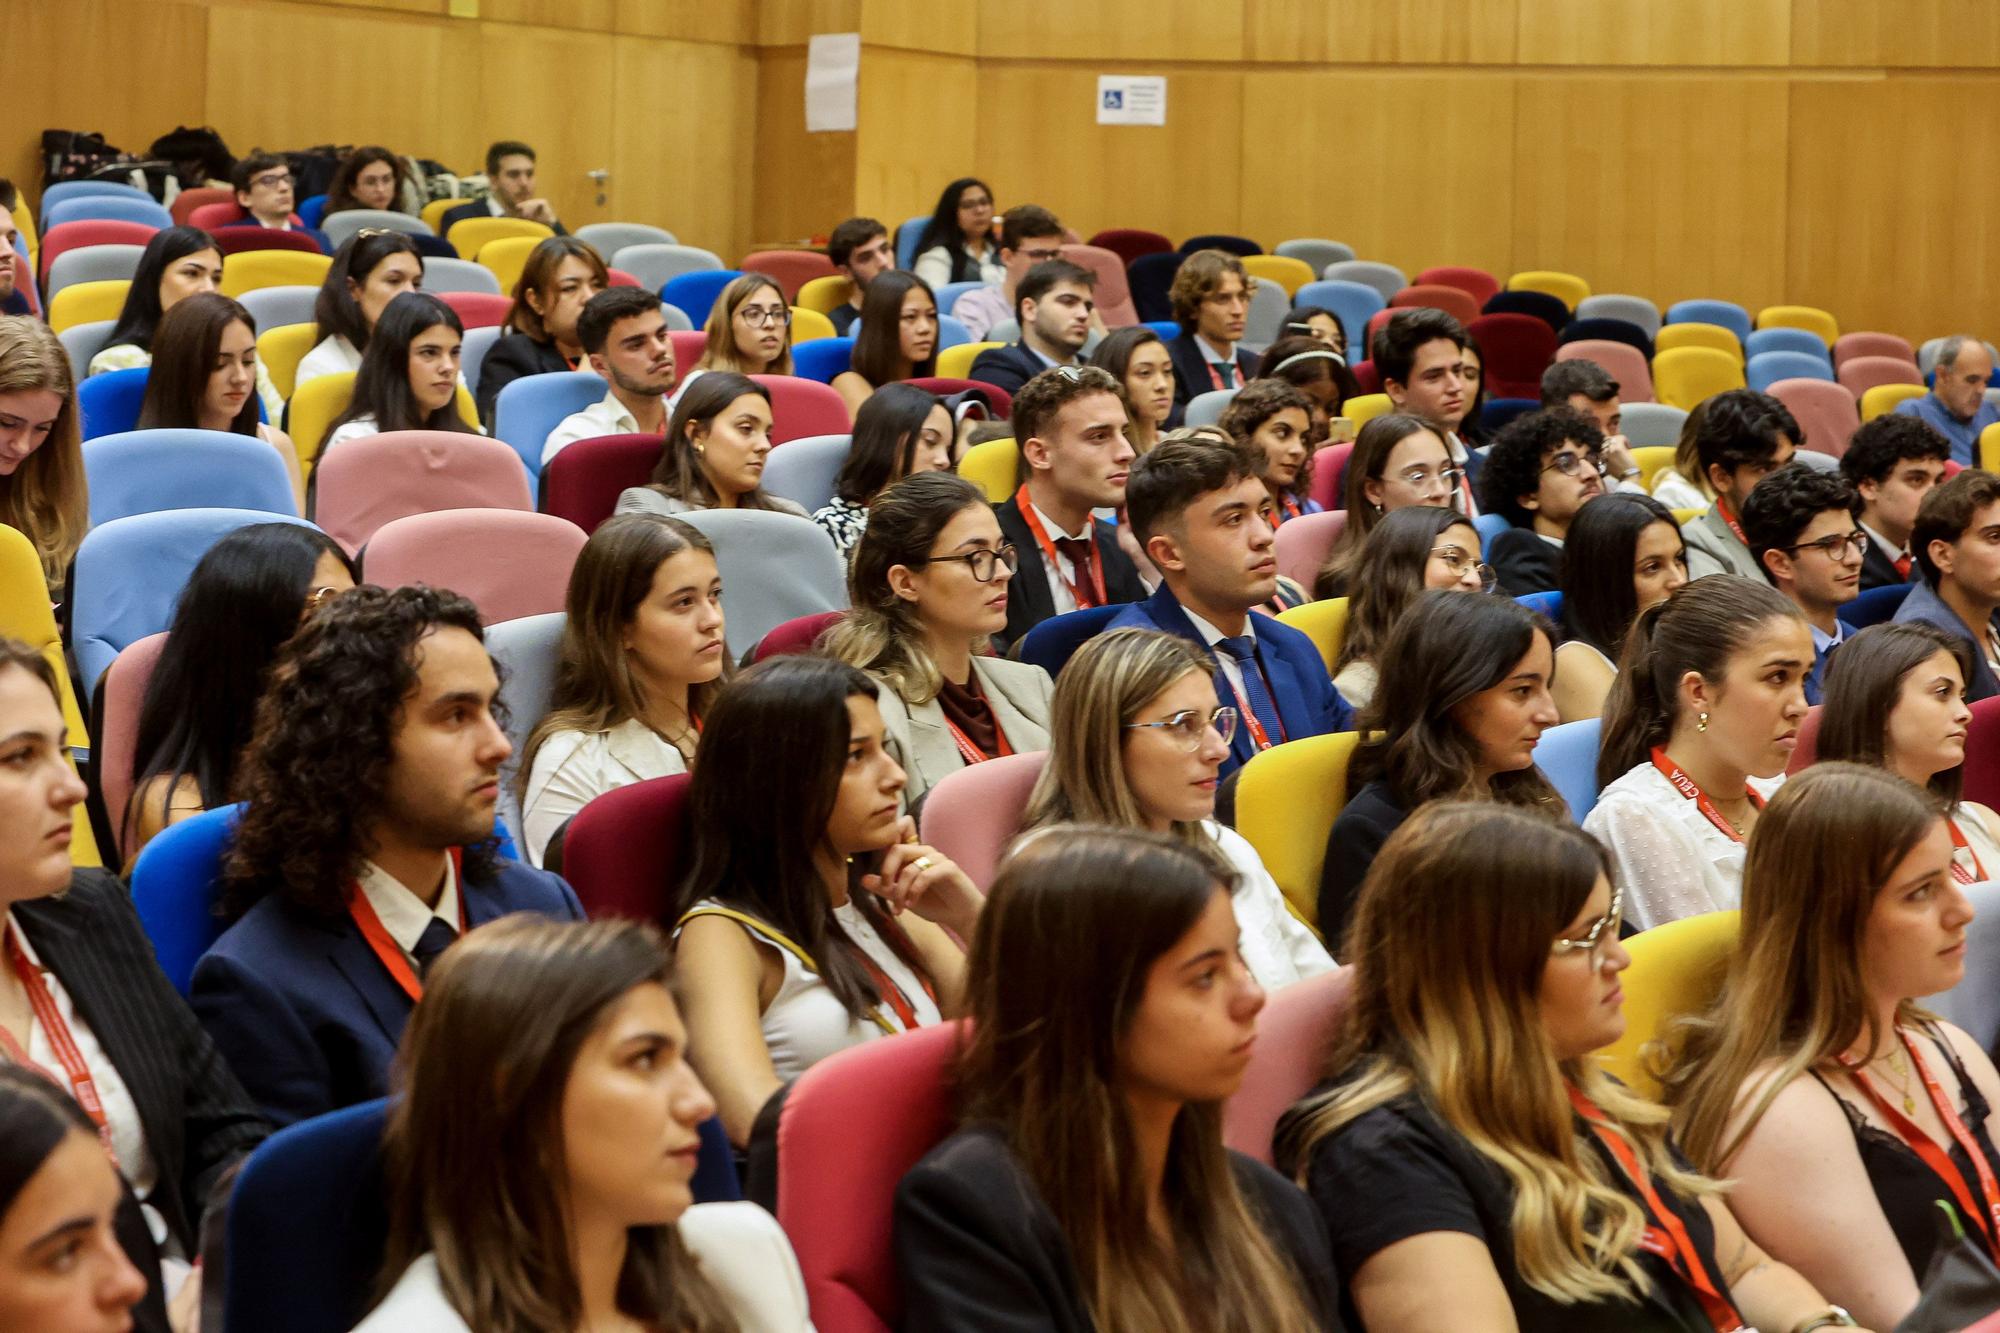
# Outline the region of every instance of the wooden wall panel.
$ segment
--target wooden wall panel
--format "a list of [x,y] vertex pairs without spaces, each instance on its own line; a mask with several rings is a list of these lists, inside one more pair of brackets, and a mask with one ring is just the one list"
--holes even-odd
[[756,11],[757,43],[767,46],[805,45],[812,34],[859,31],[864,0],[765,0],[750,0]]
[[683,242],[708,248],[732,261],[753,242],[749,180],[753,172],[756,113],[757,64],[754,51],[687,42],[625,38],[615,43],[613,108],[686,107],[689,114],[613,114],[608,164],[613,171],[608,218],[652,221],[673,231]]
[[890,225],[933,208],[943,186],[951,179],[975,172],[975,127],[981,103],[974,95],[980,84],[978,64],[970,58],[920,54],[870,46],[864,48],[861,65],[854,184],[857,210],[880,218]]
[[1039,10],[1023,6],[1018,0],[979,0],[979,49],[982,57],[1043,60],[1057,54],[1081,56],[1088,62],[1121,61],[1199,61],[1213,64],[1244,59],[1245,8],[1259,0],[1104,0]]
[[1807,0],[1796,0],[1791,61],[1796,66],[1899,66],[1965,68],[2000,66],[2000,6],[1985,0]]
[[976,8],[965,0],[941,4],[933,0],[862,0],[860,29],[865,45],[884,46],[970,57],[979,54],[979,15]]
[[614,26],[616,0],[479,0],[479,18],[483,21],[535,25],[593,32],[610,32]]
[[[488,140],[516,138],[531,142],[537,150],[537,186],[570,229],[596,221],[621,220],[617,211],[595,204],[596,190],[586,172],[612,166],[614,114],[633,114],[628,108],[668,105],[665,96],[618,99],[606,94],[613,69],[614,40],[608,35],[484,22],[479,26],[479,69],[482,92],[477,104],[481,153]],[[602,89],[599,96],[579,96],[580,88]]]
[[1514,61],[1517,5],[1538,5],[1545,0],[1340,0],[1250,0],[1245,15],[1244,58],[1254,61],[1358,64],[1450,63],[1503,64]]
[[1520,7],[1517,58],[1520,64],[1644,66],[1778,66],[1790,61],[1792,0],[1553,0],[1532,0]]
[[615,0],[614,28],[618,33],[663,37],[731,45],[755,45],[757,38],[757,16],[754,0]]
[[747,177],[751,184],[752,243],[822,235],[856,210],[856,132],[807,133],[804,118],[805,49],[793,48],[758,51],[754,155],[748,169],[735,174],[734,183],[738,189]]

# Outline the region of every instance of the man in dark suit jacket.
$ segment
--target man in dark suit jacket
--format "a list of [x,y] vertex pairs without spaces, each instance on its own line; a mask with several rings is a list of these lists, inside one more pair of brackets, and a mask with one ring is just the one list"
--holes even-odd
[[1840,472],[1862,500],[1858,523],[1871,538],[1862,564],[1861,591],[1909,582],[1918,577],[1910,548],[1911,532],[1924,497],[1943,480],[1951,448],[1946,438],[1921,419],[1889,413],[1864,424],[1855,432],[1840,460]]
[[1220,774],[1225,780],[1260,750],[1281,742],[1353,728],[1353,711],[1334,687],[1319,650],[1305,634],[1272,618],[1251,612],[1275,595],[1277,575],[1270,497],[1254,462],[1236,447],[1195,440],[1158,445],[1134,464],[1128,492],[1128,521],[1164,581],[1151,597],[1118,613],[1107,629],[1144,628],[1167,632],[1200,644],[1215,662],[1217,704],[1237,709],[1240,719]]
[[1175,399],[1170,424],[1178,425],[1191,398],[1218,389],[1241,388],[1255,372],[1257,357],[1238,345],[1246,329],[1252,284],[1239,258],[1221,250],[1200,250],[1189,256],[1177,270],[1169,295],[1181,333],[1167,344],[1175,375]]
[[1970,468],[1957,474],[1925,496],[1913,529],[1911,544],[1921,579],[1900,604],[1893,618],[1895,622],[1923,621],[1969,642],[1974,668],[1966,683],[1968,703],[2000,694],[2000,679],[1990,664],[1994,650],[1996,612],[2000,612],[2000,553],[1988,534],[2000,529],[2000,477]]
[[491,192],[487,199],[474,201],[446,211],[441,218],[439,233],[448,239],[450,228],[458,222],[479,218],[508,217],[544,223],[558,235],[567,235],[548,201],[535,195],[536,157],[533,147],[519,141],[499,141],[488,147],[485,164]]
[[1088,338],[1094,306],[1094,273],[1069,261],[1058,259],[1036,264],[1022,280],[1016,292],[1015,310],[1021,331],[1020,342],[987,349],[976,357],[968,377],[996,386],[1015,396],[1028,381],[1049,368],[1082,365],[1081,350]]
[[1486,557],[1497,573],[1500,589],[1513,598],[1560,588],[1562,544],[1572,520],[1585,504],[1604,494],[1602,451],[1604,437],[1593,419],[1572,408],[1562,405],[1527,413],[1509,423],[1491,444],[1478,486],[1482,511],[1505,517],[1512,526],[1493,537]]
[[517,910],[579,920],[583,913],[569,886],[555,876],[497,856],[491,842],[500,766],[512,750],[492,711],[499,687],[474,606],[459,595],[423,587],[365,588],[344,594],[315,613],[283,651],[273,674],[271,708],[245,754],[243,778],[249,797],[225,871],[222,906],[236,920],[195,967],[191,997],[201,1021],[270,1120],[281,1125],[385,1094],[392,1057],[431,960],[462,932]]

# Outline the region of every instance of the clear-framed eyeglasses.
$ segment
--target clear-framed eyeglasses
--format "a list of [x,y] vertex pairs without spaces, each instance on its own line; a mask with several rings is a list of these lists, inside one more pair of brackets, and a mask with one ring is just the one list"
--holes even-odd
[[1437,469],[1419,466],[1408,469],[1398,475],[1399,480],[1414,489],[1425,489],[1434,478],[1449,488],[1457,487],[1465,474],[1463,469],[1451,464]]
[[1183,710],[1164,720],[1154,722],[1126,724],[1128,730],[1158,729],[1177,742],[1179,748],[1190,753],[1199,749],[1207,732],[1213,730],[1226,747],[1231,741],[1238,725],[1239,714],[1237,708],[1224,706],[1206,713],[1196,710]]
[[1595,922],[1591,929],[1581,938],[1559,938],[1550,946],[1553,956],[1561,957],[1576,953],[1589,953],[1593,958],[1600,957],[1610,942],[1617,939],[1622,916],[1622,888],[1614,888],[1607,912]]
[[1430,555],[1438,560],[1453,577],[1462,579],[1469,570],[1476,571],[1483,591],[1492,592],[1497,588],[1497,571],[1463,548],[1454,544],[1446,544],[1431,548]]

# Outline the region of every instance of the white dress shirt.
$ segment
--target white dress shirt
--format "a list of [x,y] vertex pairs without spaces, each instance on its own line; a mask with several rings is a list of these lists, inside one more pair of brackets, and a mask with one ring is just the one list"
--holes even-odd
[[[1088,571],[1079,571],[1060,548],[1054,548],[1054,562],[1045,561],[1045,571],[1056,614],[1062,614],[1079,609],[1070,585],[1088,576]],[[1029,499],[1029,507],[1053,546],[1056,540],[1095,539],[1092,521],[1087,518],[1080,534],[1069,533]]]
[[442,887],[435,907],[426,905],[418,895],[372,861],[364,860],[358,885],[387,932],[414,967],[416,946],[433,917],[442,920],[456,932],[460,929],[459,895],[454,867],[450,855],[441,853],[444,875]]
[[1245,966],[1267,991],[1332,970],[1337,966],[1325,947],[1290,910],[1280,889],[1252,845],[1240,833],[1211,820],[1202,822],[1202,830],[1213,840],[1239,877],[1232,899]]
[[541,463],[545,468],[555,455],[569,444],[578,440],[603,436],[642,433],[635,417],[613,392],[609,391],[602,400],[563,419],[547,437],[541,452]]
[[295,373],[294,392],[313,379],[329,374],[343,372],[358,372],[362,361],[362,353],[342,336],[335,334],[323,339],[302,358]]
[[[1247,705],[1248,697],[1245,690],[1241,663],[1231,654],[1217,650],[1216,645],[1227,636],[1219,629],[1182,604],[1182,609],[1202,639],[1204,645],[1218,664],[1239,701]],[[1243,635],[1255,640],[1254,618],[1246,614]]]
[[598,734],[569,729],[549,734],[537,750],[531,766],[523,804],[523,841],[532,865],[542,866],[547,847],[556,832],[590,801],[610,790],[644,780],[687,772],[687,764],[680,750],[636,717]]
[[1868,525],[1857,520],[1857,525],[1892,563],[1911,555],[1907,547],[1898,547],[1879,532]]

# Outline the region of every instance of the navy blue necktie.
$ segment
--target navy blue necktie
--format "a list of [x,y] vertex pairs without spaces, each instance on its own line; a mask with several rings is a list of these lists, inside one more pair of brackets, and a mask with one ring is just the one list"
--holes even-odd
[[439,955],[458,938],[458,931],[443,919],[433,915],[411,951],[420,977],[425,976]]
[[1215,645],[1216,649],[1235,659],[1240,667],[1243,694],[1253,715],[1262,727],[1271,744],[1277,743],[1282,733],[1282,727],[1275,704],[1268,690],[1257,659],[1254,637],[1247,635],[1221,638]]

